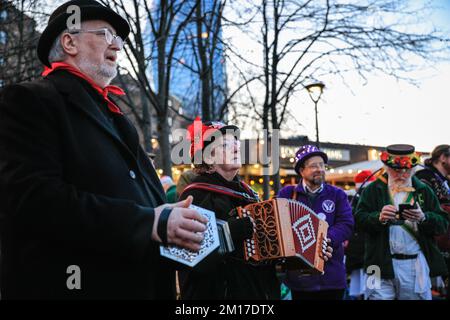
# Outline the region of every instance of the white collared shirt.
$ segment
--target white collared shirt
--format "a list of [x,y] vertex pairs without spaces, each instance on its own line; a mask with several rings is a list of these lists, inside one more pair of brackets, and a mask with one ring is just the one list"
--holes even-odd
[[[414,290],[416,293],[420,293],[430,289],[431,284],[429,274],[429,267],[427,262],[415,237],[413,236],[400,225],[391,225],[389,228],[389,241],[391,254],[402,254],[411,255],[418,254],[418,256],[413,263],[415,270],[415,286]],[[404,203],[408,196],[408,192],[398,192],[393,197],[393,205],[398,209],[400,203]],[[393,260],[394,272],[403,273],[400,266],[410,262],[399,260]],[[404,222],[417,231],[417,223],[408,221]],[[405,186],[412,186],[412,182],[411,181]]]
[[[416,239],[400,225],[391,225],[389,230],[390,236],[389,243],[390,241],[390,246],[391,254],[409,254],[407,255],[417,254],[421,251],[420,247]],[[397,192],[392,198],[393,200],[393,205],[396,207],[397,211],[400,203],[404,203],[408,196],[408,192]],[[405,221],[409,226],[415,230],[417,230],[417,224],[407,221]],[[411,179],[403,186],[407,187],[411,187],[412,183]],[[388,182],[389,191],[392,196],[391,188],[392,184]]]
[[302,183],[303,187],[306,192],[314,194],[319,193],[323,190],[324,186],[323,182],[320,187],[313,191],[307,186],[304,180],[305,179],[302,179]]

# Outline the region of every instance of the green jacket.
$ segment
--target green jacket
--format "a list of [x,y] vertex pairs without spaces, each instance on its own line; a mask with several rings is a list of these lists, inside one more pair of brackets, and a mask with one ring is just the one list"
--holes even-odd
[[167,203],[176,203],[178,199],[178,197],[176,191],[176,185],[173,185],[167,189],[166,193]]
[[[366,240],[364,262],[365,269],[371,265],[379,266],[381,270],[381,278],[386,279],[394,279],[394,274],[392,260],[390,253],[389,236],[389,224],[383,225],[379,220],[380,213],[383,207],[388,204],[392,204],[385,177],[381,177],[368,186],[363,192],[357,206],[355,217],[356,225],[366,232]],[[430,277],[433,277],[447,274],[447,269],[442,255],[439,251],[434,240],[434,236],[443,233],[447,230],[448,224],[446,213],[441,210],[437,198],[430,188],[414,176],[412,182],[414,189],[414,198],[418,203],[425,214],[426,220],[418,225],[417,239],[430,268]]]

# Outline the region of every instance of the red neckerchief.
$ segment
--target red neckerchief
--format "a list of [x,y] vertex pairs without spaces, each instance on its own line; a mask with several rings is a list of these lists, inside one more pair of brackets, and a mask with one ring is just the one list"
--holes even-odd
[[117,105],[108,98],[109,93],[116,95],[125,95],[125,93],[119,86],[109,85],[104,88],[102,88],[97,84],[89,77],[84,74],[73,66],[69,64],[62,62],[56,62],[51,64],[51,69],[46,66],[42,74],[44,77],[50,74],[56,70],[66,70],[71,73],[87,81],[104,99],[107,102],[108,108],[111,112],[122,115],[123,113]]

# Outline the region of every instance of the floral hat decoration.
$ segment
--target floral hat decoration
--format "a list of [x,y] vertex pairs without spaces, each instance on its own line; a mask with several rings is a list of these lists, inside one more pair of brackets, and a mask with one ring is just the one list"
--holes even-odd
[[218,121],[214,121],[202,122],[201,118],[197,116],[192,124],[188,126],[187,131],[187,138],[191,143],[190,150],[190,154],[192,161],[196,153],[203,150],[206,146],[214,140],[213,134],[218,131],[219,131],[223,134],[231,133],[235,135],[236,139],[238,139],[240,133],[240,129],[234,125],[227,125],[223,123]]
[[405,144],[395,144],[387,147],[385,151],[382,152],[380,158],[383,163],[388,166],[394,169],[410,169],[414,167],[420,163],[420,154],[416,152],[414,146]]

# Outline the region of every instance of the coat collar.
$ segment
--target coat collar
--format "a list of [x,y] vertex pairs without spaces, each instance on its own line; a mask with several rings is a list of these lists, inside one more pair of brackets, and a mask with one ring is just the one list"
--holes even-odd
[[217,172],[212,172],[214,173],[207,173],[201,174],[198,176],[198,180],[204,182],[220,185],[230,188],[234,190],[238,190],[241,188],[239,175],[237,175],[230,181],[227,180]]
[[428,166],[425,166],[425,169],[423,170],[427,170],[427,169],[440,178],[441,182],[449,181],[437,168],[432,165]]
[[[137,153],[137,149],[130,150],[131,146],[127,145],[117,133],[110,122],[106,120],[104,115],[101,110],[97,107],[99,103],[104,103],[103,98],[86,82],[86,86],[83,86],[83,79],[71,74],[67,71],[62,70],[58,70],[46,77],[52,82],[59,92],[65,94],[70,105],[74,106],[84,113],[91,120],[115,140],[119,144],[128,151],[132,153],[134,157]],[[88,90],[92,90],[93,95],[88,94]],[[95,96],[98,95],[98,101],[95,101]],[[112,115],[116,117],[121,115]],[[129,121],[125,118],[126,121]]]
[[[119,137],[116,131],[103,115],[101,110],[97,107],[98,103],[86,90],[89,90],[88,86],[84,87],[82,83],[83,79],[79,79],[75,76],[63,70],[61,71],[56,71],[45,78],[51,81],[57,90],[66,97],[68,104],[73,106],[86,115],[88,119],[92,121],[98,127],[113,139],[114,142],[118,144],[128,157],[137,163],[139,155],[138,149],[134,154],[128,145]],[[150,170],[151,165],[148,159],[144,159],[144,161],[148,170],[141,170],[141,173],[146,180],[151,189],[155,186],[153,180],[159,180],[154,169]],[[163,191],[162,187],[158,189],[157,186],[154,191],[157,191],[158,195]],[[100,95],[98,99],[102,99]],[[137,147],[139,150],[139,145]]]
[[65,70],[74,75],[86,81],[97,93],[101,95],[107,104],[110,111],[111,112],[123,115],[123,113],[120,109],[114,102],[109,99],[109,93],[116,95],[125,95],[125,92],[119,87],[112,85],[108,85],[103,88],[101,87],[91,78],[72,65],[64,62],[55,62],[51,64],[51,69],[45,66],[45,70],[41,75],[46,76],[58,70]]
[[[296,191],[300,193],[307,194],[306,190],[304,188],[303,183],[303,179],[300,179],[300,180],[296,187],[295,188]],[[319,195],[323,193],[327,186],[328,185],[324,182],[322,185],[321,189],[318,193]]]
[[83,86],[82,82],[84,80],[73,75],[66,71],[62,70],[61,71],[57,71],[47,76],[47,79],[51,81],[57,89],[60,92],[66,95],[68,103],[74,106],[84,113],[91,120],[97,125],[111,136],[124,147],[128,149],[128,148],[117,134],[109,122],[105,118],[101,111],[97,106],[100,101],[100,94],[99,97],[99,101],[95,101],[93,97],[86,90],[94,90],[87,87],[90,85]]

